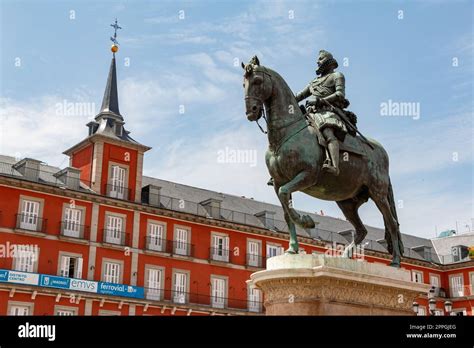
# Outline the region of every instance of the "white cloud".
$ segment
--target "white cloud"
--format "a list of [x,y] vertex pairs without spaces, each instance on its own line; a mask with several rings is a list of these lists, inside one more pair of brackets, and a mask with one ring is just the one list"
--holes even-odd
[[44,161],[52,165],[62,166],[67,165],[67,157],[60,153],[84,138],[87,131],[85,125],[93,115],[78,114],[71,109],[71,113],[63,112],[61,105],[65,103],[84,103],[83,99],[79,97],[72,100],[67,100],[56,95],[52,95],[33,99],[25,102],[21,102],[6,98],[0,99],[0,120],[1,124],[0,141],[0,153],[21,158],[30,157]]

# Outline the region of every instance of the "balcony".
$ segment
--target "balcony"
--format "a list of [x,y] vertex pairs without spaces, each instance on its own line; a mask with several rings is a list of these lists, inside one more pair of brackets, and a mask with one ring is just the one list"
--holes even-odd
[[125,232],[118,231],[113,229],[103,229],[102,232],[102,242],[110,244],[119,245],[128,245],[129,243],[129,234]]
[[106,196],[123,200],[130,200],[131,194],[131,189],[124,186],[120,186],[111,184],[106,184],[105,186],[104,184],[104,189]]
[[165,239],[150,236],[146,236],[145,239],[145,246],[146,250],[162,252],[172,253],[171,247],[172,245]]
[[474,285],[461,285],[463,286],[451,287],[450,290],[450,297],[452,298],[465,297],[469,297],[474,296]]
[[200,305],[212,308],[221,309],[231,309],[258,313],[262,313],[262,302],[257,300],[245,300],[226,297],[214,296],[197,293],[185,292],[173,290],[150,288],[145,288],[145,295],[146,299],[154,301],[159,301],[185,305],[188,304]]
[[230,262],[230,250],[221,248],[216,248],[213,247],[209,248],[209,260],[211,261]]
[[65,237],[75,238],[77,239],[88,240],[90,235],[90,226],[83,225],[68,221],[61,221],[60,224],[60,234]]
[[246,266],[248,267],[265,268],[266,266],[266,258],[258,254],[246,254]]
[[180,241],[173,241],[172,244],[171,253],[174,255],[178,255],[194,257],[194,244],[184,243]]
[[41,218],[34,214],[16,214],[16,228],[18,229],[32,231],[37,232],[46,233],[47,219]]

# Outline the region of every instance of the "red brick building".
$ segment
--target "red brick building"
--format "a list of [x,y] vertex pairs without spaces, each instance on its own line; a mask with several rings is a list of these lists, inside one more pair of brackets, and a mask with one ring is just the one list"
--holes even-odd
[[[288,235],[280,207],[246,198],[216,192],[143,176],[144,156],[150,148],[132,139],[124,126],[124,118],[119,112],[115,56],[111,64],[101,110],[93,122],[88,123],[88,137],[64,152],[70,159],[69,167],[62,169],[52,167],[30,158],[20,160],[0,155],[0,315],[258,315],[263,313],[261,292],[246,285],[250,274],[264,268],[266,259],[282,253],[288,243]],[[438,314],[443,314],[444,302],[450,299],[455,314],[474,315],[474,263],[465,252],[474,242],[474,233],[430,240],[404,234],[405,256],[401,266],[412,272],[413,281],[433,284]],[[322,253],[348,243],[353,232],[348,221],[310,213],[318,225],[313,230],[298,230],[303,253]],[[384,231],[368,226],[368,237],[364,242],[364,261],[388,264],[391,259],[385,248]],[[418,299],[421,314],[428,314],[428,298],[424,296]]]

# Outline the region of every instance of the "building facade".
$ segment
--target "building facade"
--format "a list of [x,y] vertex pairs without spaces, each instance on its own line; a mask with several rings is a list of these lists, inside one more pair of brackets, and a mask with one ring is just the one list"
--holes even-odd
[[[0,155],[0,315],[264,315],[263,297],[260,291],[247,285],[250,274],[263,269],[268,258],[281,254],[288,245],[288,234],[281,207],[247,198],[220,193],[144,176],[143,171],[145,153],[151,148],[134,140],[124,126],[124,119],[119,110],[115,53],[111,63],[101,109],[94,121],[87,124],[88,134],[85,139],[63,152],[70,157],[69,167],[63,169],[47,166],[37,159],[25,158],[21,160]],[[405,256],[401,266],[410,271],[414,281],[432,284],[436,310],[429,312],[428,295],[419,297],[419,315],[444,314],[444,302],[451,300],[454,314],[474,315],[474,262],[466,252],[467,248],[474,245],[474,233],[430,240],[404,234]],[[347,221],[310,213],[318,225],[310,230],[298,229],[302,252],[338,254],[351,238],[354,231]],[[358,255],[362,261],[389,264],[391,257],[385,248],[384,231],[368,226],[368,235]]]

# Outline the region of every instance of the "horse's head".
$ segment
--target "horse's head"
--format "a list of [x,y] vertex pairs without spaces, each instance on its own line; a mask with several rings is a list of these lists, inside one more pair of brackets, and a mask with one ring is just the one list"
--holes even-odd
[[257,121],[262,115],[264,105],[262,104],[270,97],[272,89],[270,76],[264,67],[261,67],[257,56],[254,56],[247,65],[242,63],[242,67],[244,70],[244,84],[243,82],[246,108],[246,115],[249,121]]

